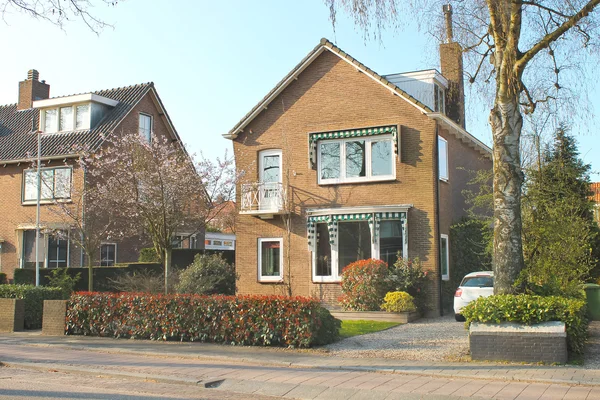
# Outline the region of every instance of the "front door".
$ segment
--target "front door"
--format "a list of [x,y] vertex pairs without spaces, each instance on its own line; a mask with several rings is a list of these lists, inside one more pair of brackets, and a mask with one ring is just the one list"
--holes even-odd
[[281,150],[268,150],[260,152],[259,163],[259,210],[277,210],[280,205],[280,199],[282,171]]

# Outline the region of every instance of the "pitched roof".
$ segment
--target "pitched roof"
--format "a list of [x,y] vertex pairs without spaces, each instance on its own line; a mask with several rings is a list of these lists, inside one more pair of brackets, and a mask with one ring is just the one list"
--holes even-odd
[[272,100],[296,79],[298,75],[316,59],[323,51],[328,50],[364,73],[369,77],[384,86],[389,90],[412,104],[424,113],[434,112],[430,108],[385,78],[358,61],[325,38],[322,38],[319,44],[274,87],[269,93],[238,122],[228,133],[223,136],[229,139],[235,139],[240,132],[263,110],[269,105]]
[[[46,134],[42,134],[41,138],[42,158],[72,156],[77,155],[81,148],[85,148],[90,151],[96,151],[102,143],[106,135],[110,134],[133,108],[153,87],[153,82],[124,87],[98,91],[92,93],[120,102],[111,109],[93,129]],[[0,163],[30,160],[37,154],[37,135],[32,133],[32,128],[37,129],[40,111],[33,108],[19,111],[16,104],[0,106]]]

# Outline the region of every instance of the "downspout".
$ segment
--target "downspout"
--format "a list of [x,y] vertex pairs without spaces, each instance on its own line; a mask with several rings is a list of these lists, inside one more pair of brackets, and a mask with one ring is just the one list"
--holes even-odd
[[[80,233],[80,239],[82,245],[84,243],[85,221],[85,200],[86,188],[87,174],[87,170],[85,165],[83,165],[83,182],[82,205],[82,229]],[[80,267],[84,267],[84,247],[80,245]]]
[[441,266],[441,252],[440,246],[441,242],[440,229],[440,188],[439,165],[439,124],[436,120],[435,139],[435,158],[436,162],[435,175],[436,183],[435,181],[436,193],[436,201],[435,210],[436,208],[435,228],[438,251],[437,252],[437,268],[439,284],[438,287],[438,292],[440,316],[444,316],[442,293],[442,283],[443,285]]

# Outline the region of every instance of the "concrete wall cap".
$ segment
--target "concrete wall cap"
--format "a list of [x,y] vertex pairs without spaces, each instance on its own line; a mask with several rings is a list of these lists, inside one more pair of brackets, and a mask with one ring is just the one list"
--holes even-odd
[[499,324],[489,323],[483,323],[473,322],[470,326],[469,333],[486,333],[490,332],[507,333],[540,333],[549,334],[566,335],[565,323],[558,321],[550,321],[542,323],[530,325],[508,322],[504,322]]

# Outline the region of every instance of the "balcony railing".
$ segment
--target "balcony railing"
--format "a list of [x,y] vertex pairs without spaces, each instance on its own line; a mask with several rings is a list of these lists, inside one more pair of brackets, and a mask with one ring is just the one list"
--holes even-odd
[[282,214],[285,212],[286,198],[286,191],[282,183],[276,182],[269,182],[265,183],[258,183],[242,184],[241,203],[240,214],[262,215],[269,215]]

